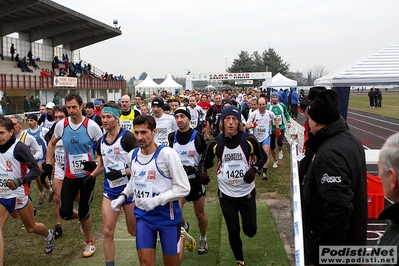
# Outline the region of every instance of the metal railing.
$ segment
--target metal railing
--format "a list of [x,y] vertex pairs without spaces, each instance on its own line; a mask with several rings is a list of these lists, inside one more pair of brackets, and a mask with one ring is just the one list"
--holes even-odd
[[[55,87],[53,83],[53,77],[46,77],[33,75],[15,74],[6,74],[2,73],[0,76],[0,90],[19,90],[42,89],[72,89],[69,87]],[[125,89],[127,86],[125,80],[104,80],[93,78],[78,78],[77,83],[77,87],[73,89]]]

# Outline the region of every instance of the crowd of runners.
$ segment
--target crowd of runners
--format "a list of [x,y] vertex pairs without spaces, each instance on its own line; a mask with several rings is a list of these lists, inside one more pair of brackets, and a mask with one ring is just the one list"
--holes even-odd
[[[284,104],[278,103],[278,93],[272,93],[272,101],[267,107],[267,101],[261,90],[246,90],[202,93],[194,91],[173,95],[165,91],[158,95],[153,94],[147,103],[137,94],[133,106],[131,96],[125,95],[118,101],[105,102],[99,99],[85,104],[77,93],[70,93],[65,99],[65,105],[50,103],[40,106],[40,115],[28,114],[25,118],[29,128],[23,131],[24,119],[20,114],[0,118],[1,151],[0,158],[4,163],[1,172],[2,187],[0,193],[1,225],[3,229],[7,216],[21,217],[22,225],[27,232],[43,235],[46,242],[45,251],[48,255],[54,251],[55,240],[63,236],[62,222],[75,219],[79,220],[86,245],[82,253],[83,257],[91,257],[96,251],[93,235],[90,208],[97,176],[104,174],[102,209],[105,265],[115,265],[115,246],[113,238],[120,208],[123,207],[128,232],[136,238],[136,245],[141,265],[146,265],[155,260],[155,250],[158,232],[162,245],[164,264],[177,265],[181,263],[184,249],[202,254],[208,253],[207,227],[208,221],[205,211],[206,184],[211,180],[206,170],[213,166],[213,157],[219,160],[217,174],[220,202],[228,227],[230,244],[238,265],[244,265],[238,214],[242,215],[244,233],[252,238],[256,233],[255,175],[260,172],[262,179],[267,180],[268,152],[272,148],[273,168],[283,158],[282,147],[283,130],[291,123],[288,111]],[[54,229],[48,229],[45,225],[35,222],[35,204],[40,205],[51,201],[54,205]],[[182,212],[185,201],[192,201],[200,233],[197,241],[188,234],[189,224]],[[30,188],[32,180],[36,183],[39,193],[37,202],[33,202]],[[4,257],[4,243],[1,237],[0,249],[1,263]],[[74,202],[78,202],[78,209],[74,209]]]

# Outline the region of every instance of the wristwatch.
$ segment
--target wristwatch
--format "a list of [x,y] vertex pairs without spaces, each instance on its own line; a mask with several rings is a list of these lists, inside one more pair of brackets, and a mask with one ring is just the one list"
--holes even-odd
[[120,170],[120,171],[122,175],[122,176],[126,176],[126,169],[124,169]]

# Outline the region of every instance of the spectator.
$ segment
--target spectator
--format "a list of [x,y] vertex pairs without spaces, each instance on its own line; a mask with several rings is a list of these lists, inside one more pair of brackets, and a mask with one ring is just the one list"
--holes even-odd
[[11,60],[12,61],[14,61],[14,54],[15,54],[17,49],[14,48],[14,44],[12,44],[10,48]]
[[29,60],[29,66],[33,66],[33,54],[31,50],[31,48],[27,54],[27,56]]
[[365,153],[361,142],[350,132],[344,119],[340,116],[337,93],[332,90],[325,90],[317,94],[314,101],[308,106],[309,123],[311,130],[314,135],[309,138],[306,144],[315,154],[307,172],[304,188],[303,199],[304,239],[305,257],[309,263],[319,265],[319,246],[359,246],[366,245],[367,235],[367,198]]
[[6,99],[4,96],[1,98],[2,114],[5,115],[6,115],[7,111],[6,112],[7,108],[7,104]]
[[375,94],[374,87],[372,87],[368,93],[369,100],[369,104],[370,108],[374,108],[375,107],[374,103],[375,99]]
[[[15,59],[16,62],[20,62],[19,54],[16,54]],[[14,61],[13,59],[12,61]]]
[[[378,220],[389,220],[384,234],[380,239],[378,245],[383,246],[395,246],[399,248],[399,211],[398,213],[399,202],[399,133],[396,133],[388,138],[382,148],[380,153],[378,162],[379,174],[384,190],[385,199],[392,204],[385,208],[379,215]],[[377,265],[383,265],[382,263]],[[397,259],[399,259],[398,255]]]
[[28,112],[30,111],[30,107],[28,98],[29,97],[25,96],[23,102],[23,106],[24,112]]
[[56,105],[60,105],[61,103],[61,98],[60,98],[58,93],[56,93],[54,97],[52,102]]
[[35,98],[34,103],[34,109],[35,111],[40,110],[41,101],[40,100],[38,94]]
[[298,94],[295,87],[292,91],[291,94],[291,112],[291,117],[295,120],[297,119],[298,113],[298,107],[299,99]]
[[32,65],[35,69],[35,70],[39,69],[39,67],[34,59],[32,61]]

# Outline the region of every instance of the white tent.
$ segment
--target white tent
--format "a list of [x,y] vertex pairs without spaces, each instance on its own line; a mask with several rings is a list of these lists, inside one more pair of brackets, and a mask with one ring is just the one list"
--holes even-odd
[[330,73],[314,81],[315,85],[332,87],[365,86],[388,85],[395,85],[399,84],[399,45],[391,45],[378,52],[362,60],[359,60],[345,67]]
[[350,91],[350,86],[365,86],[388,85],[399,85],[399,45],[391,45],[374,54],[331,73],[327,74],[327,75],[315,80],[314,85],[330,87],[338,93],[340,109],[341,115],[346,119],[347,115]]
[[286,77],[280,73],[278,73],[273,77],[272,78],[272,83],[267,85],[269,86],[268,87],[276,88],[283,87],[297,87],[297,81],[295,80],[290,79]]
[[182,89],[183,86],[175,81],[169,73],[167,77],[159,86],[162,90],[163,89],[169,90],[173,92],[174,90],[178,90]]
[[160,89],[160,85],[153,81],[153,79],[149,76],[151,75],[147,75],[147,76],[144,81],[143,81],[139,84],[135,86],[136,91],[139,91],[140,93],[144,92],[147,94],[153,93],[154,92],[158,93],[158,89]]

